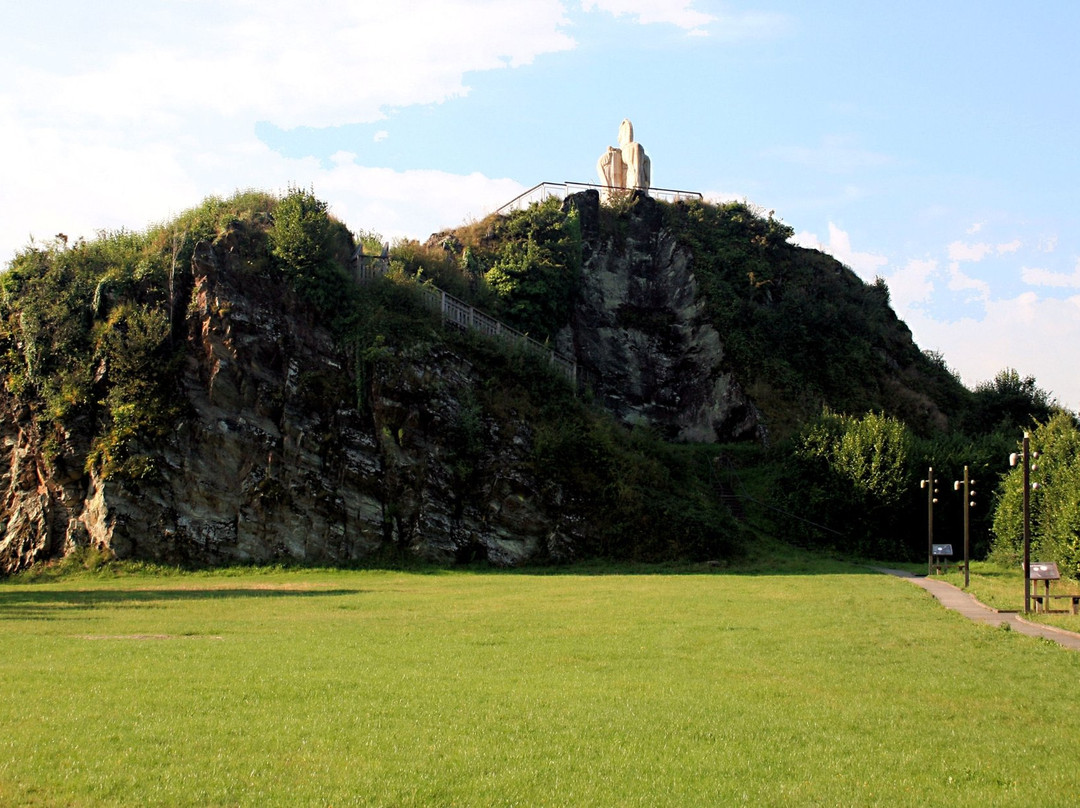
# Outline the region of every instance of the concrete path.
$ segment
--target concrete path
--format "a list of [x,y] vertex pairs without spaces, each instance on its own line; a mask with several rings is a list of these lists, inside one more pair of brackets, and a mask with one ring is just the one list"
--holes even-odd
[[1026,635],[1049,639],[1067,648],[1080,651],[1080,634],[1024,620],[1019,614],[1012,612],[999,612],[980,603],[973,597],[947,582],[926,577],[917,576],[907,571],[874,567],[876,571],[903,578],[931,593],[944,607],[953,610],[974,621],[991,625],[1008,624],[1012,630]]

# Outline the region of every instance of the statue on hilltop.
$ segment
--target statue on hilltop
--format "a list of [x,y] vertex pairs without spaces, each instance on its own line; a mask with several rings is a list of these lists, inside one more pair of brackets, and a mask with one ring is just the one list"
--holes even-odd
[[619,148],[609,147],[598,161],[597,168],[604,191],[605,199],[610,198],[612,193],[629,189],[637,189],[648,190],[651,182],[651,162],[640,143],[635,142],[633,138],[633,125],[629,119],[624,119],[619,130]]

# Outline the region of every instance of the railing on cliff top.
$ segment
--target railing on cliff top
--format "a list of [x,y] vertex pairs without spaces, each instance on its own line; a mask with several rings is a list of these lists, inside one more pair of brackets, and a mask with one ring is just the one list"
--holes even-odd
[[[577,379],[577,363],[559,354],[543,343],[504,324],[446,292],[431,286],[419,285],[423,301],[427,306],[441,315],[443,322],[464,330],[470,329],[503,342],[521,347],[550,362],[576,387]],[[389,247],[385,244],[380,255],[365,254],[362,243],[353,255],[354,276],[361,283],[386,275],[389,271]]]
[[[609,189],[605,186],[597,184],[570,182],[557,183],[551,182],[543,182],[524,192],[498,209],[496,213],[504,215],[514,210],[520,209],[553,196],[563,199],[571,194],[582,190],[595,189],[602,192]],[[703,195],[699,192],[658,188],[649,188],[644,191],[654,198],[669,202],[694,199],[702,201]],[[618,192],[634,190],[629,188],[615,188],[611,190]]]

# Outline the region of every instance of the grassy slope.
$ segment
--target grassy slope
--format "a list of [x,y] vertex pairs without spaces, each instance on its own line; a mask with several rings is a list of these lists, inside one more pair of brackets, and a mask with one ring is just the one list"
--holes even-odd
[[1022,797],[1053,805],[1080,789],[1075,753],[1080,713],[1053,708],[1080,672],[1080,655],[1021,636],[974,625],[938,608],[925,593],[902,581],[823,561],[801,574],[508,574],[303,571],[71,577],[47,583],[0,583],[0,803],[42,805],[156,804],[161,805],[714,805],[748,801],[760,804],[1016,804]]

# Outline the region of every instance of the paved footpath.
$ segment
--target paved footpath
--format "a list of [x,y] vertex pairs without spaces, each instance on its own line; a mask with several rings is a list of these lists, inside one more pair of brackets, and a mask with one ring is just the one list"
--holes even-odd
[[1016,612],[999,612],[984,605],[968,594],[947,582],[926,577],[920,577],[906,571],[875,567],[875,571],[893,575],[903,578],[931,593],[944,607],[953,610],[974,621],[991,625],[1008,624],[1012,630],[1027,635],[1049,639],[1067,648],[1080,651],[1080,634],[1026,621]]

